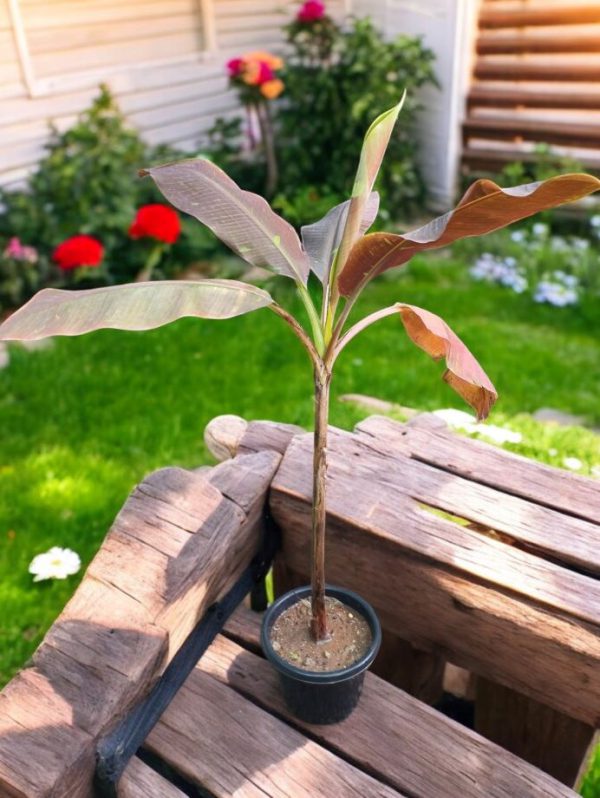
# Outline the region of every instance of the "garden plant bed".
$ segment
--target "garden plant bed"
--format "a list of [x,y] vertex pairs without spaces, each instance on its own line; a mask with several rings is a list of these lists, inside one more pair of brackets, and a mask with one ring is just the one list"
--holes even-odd
[[[328,549],[329,580],[360,591],[375,606],[384,627],[384,644],[356,712],[343,723],[315,728],[290,719],[282,703],[275,674],[259,654],[257,615],[241,608],[209,648],[124,773],[117,794],[127,796],[182,796],[190,783],[213,795],[252,794],[321,796],[394,795],[454,798],[575,795],[571,790],[600,712],[600,594],[596,577],[600,564],[593,542],[599,532],[600,504],[595,483],[452,434],[427,414],[405,425],[372,416],[352,434],[331,429]],[[97,742],[146,694],[207,608],[228,591],[260,547],[266,498],[283,534],[283,546],[275,568],[276,592],[307,581],[310,493],[310,437],[291,426],[255,421],[228,438],[214,421],[210,437],[238,455],[217,467],[194,472],[167,468],[148,477],[128,499],[77,592],[46,637],[33,660],[3,691],[0,706],[0,787],[9,796],[91,796]],[[423,702],[439,698],[445,660],[476,673],[475,731],[459,726]]]

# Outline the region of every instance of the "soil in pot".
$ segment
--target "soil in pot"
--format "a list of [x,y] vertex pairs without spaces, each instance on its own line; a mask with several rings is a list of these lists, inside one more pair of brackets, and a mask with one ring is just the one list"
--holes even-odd
[[314,642],[310,634],[311,606],[310,598],[303,598],[281,613],[271,628],[270,638],[272,647],[278,656],[296,667],[312,671],[328,672],[346,668],[366,654],[372,642],[372,635],[369,625],[363,616],[354,609],[347,606],[337,599],[329,596],[325,599],[330,637],[327,641]]

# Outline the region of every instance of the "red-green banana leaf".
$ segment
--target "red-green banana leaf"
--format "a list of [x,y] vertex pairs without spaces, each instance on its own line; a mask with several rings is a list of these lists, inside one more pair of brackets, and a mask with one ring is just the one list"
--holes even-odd
[[471,186],[455,209],[413,231],[400,235],[389,233],[374,233],[366,235],[355,244],[338,275],[338,288],[341,295],[350,296],[370,279],[391,268],[402,265],[418,252],[448,245],[461,238],[481,235],[498,229],[541,211],[579,199],[600,189],[600,179],[586,174],[566,174],[542,181],[509,188],[501,188],[490,180],[478,180]]

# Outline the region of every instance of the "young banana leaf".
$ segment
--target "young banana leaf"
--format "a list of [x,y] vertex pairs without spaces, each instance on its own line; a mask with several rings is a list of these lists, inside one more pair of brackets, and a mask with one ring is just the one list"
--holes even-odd
[[73,336],[105,328],[140,331],[155,328],[187,316],[209,319],[228,319],[270,305],[274,302],[267,292],[257,287],[232,280],[214,280],[193,281],[162,281],[129,284],[76,291],[45,289],[36,294],[29,302],[10,316],[0,327],[0,340],[34,340],[54,335]]
[[413,342],[435,360],[445,358],[447,368],[443,375],[444,381],[458,393],[476,412],[479,420],[486,419],[498,396],[495,388],[475,358],[461,340],[439,316],[421,308],[397,302],[396,306],[406,331]]
[[142,174],[149,174],[167,199],[180,210],[193,216],[208,227],[226,244],[241,257],[253,265],[270,269],[306,285],[309,273],[309,260],[293,227],[274,212],[263,198],[256,194],[243,190],[211,161],[200,158],[168,164],[145,170]]

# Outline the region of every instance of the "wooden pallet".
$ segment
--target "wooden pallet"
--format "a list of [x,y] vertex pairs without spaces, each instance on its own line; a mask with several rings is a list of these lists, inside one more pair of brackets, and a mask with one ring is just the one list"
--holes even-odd
[[[329,579],[360,591],[376,608],[384,626],[384,645],[356,712],[343,723],[328,727],[309,727],[290,718],[279,696],[275,674],[259,654],[257,617],[242,609],[210,647],[125,772],[118,794],[132,798],[181,798],[192,784],[206,795],[316,798],[374,796],[424,798],[559,798],[575,795],[571,786],[600,716],[600,554],[600,496],[597,482],[529,461],[479,442],[457,437],[430,416],[419,416],[407,426],[372,416],[353,432],[331,431],[328,554]],[[292,426],[261,422],[215,425],[207,430],[210,447],[232,460],[195,472],[167,468],[145,479],[127,501],[77,591],[26,668],[0,694],[0,795],[10,798],[90,798],[96,744],[152,686],[206,608],[225,593],[249,562],[262,537],[265,501],[283,530],[284,547],[275,571],[278,590],[307,579],[309,543],[311,437]],[[476,730],[458,725],[424,702],[438,699],[447,660],[476,674]]]

